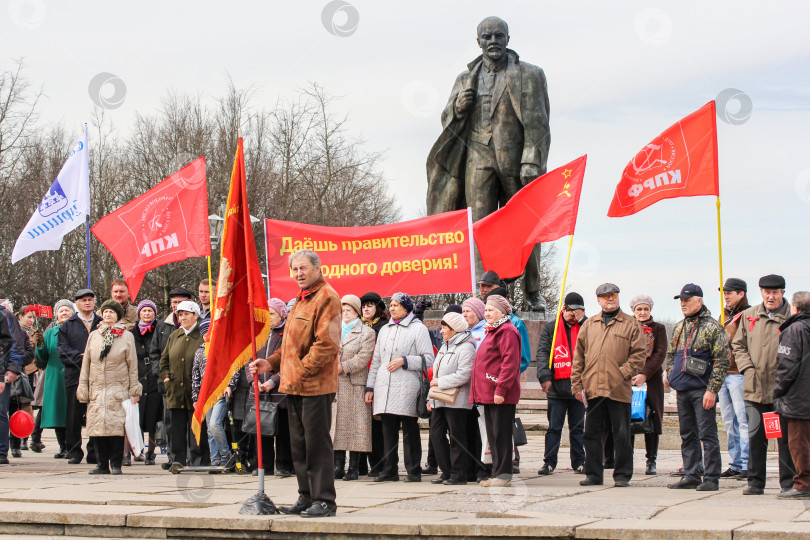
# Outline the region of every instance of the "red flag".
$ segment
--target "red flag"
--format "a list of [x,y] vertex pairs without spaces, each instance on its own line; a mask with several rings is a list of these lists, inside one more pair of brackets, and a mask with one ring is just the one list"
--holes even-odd
[[621,217],[633,214],[663,199],[681,197],[709,195],[719,195],[717,152],[717,138],[715,102],[711,101],[700,109],[674,124],[642,149],[627,165],[617,186],[608,213],[608,217]]
[[170,176],[142,195],[100,219],[91,229],[94,234],[110,252],[118,264],[127,283],[132,301],[136,298],[146,272],[163,265],[193,257],[210,255],[210,246],[205,158],[201,157]]
[[207,363],[192,421],[192,429],[198,441],[202,422],[207,412],[222,396],[233,374],[244,366],[252,357],[255,342],[260,347],[267,341],[271,330],[268,303],[264,290],[248,206],[246,191],[245,169],[242,141],[239,137],[225,216],[218,283],[216,291],[215,307],[208,333]]
[[474,223],[474,238],[485,269],[495,271],[502,279],[521,275],[535,243],[552,241],[564,236],[574,234],[581,190],[587,156],[585,155],[536,179],[519,191],[502,208]]

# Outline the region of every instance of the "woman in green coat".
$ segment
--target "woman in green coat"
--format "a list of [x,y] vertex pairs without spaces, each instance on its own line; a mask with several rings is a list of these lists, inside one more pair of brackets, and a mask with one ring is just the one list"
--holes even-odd
[[44,381],[43,403],[39,415],[40,424],[42,429],[51,428],[55,429],[57,439],[60,449],[54,457],[58,459],[68,457],[65,450],[66,406],[66,397],[64,375],[64,366],[59,357],[57,350],[57,341],[59,326],[76,312],[74,306],[70,300],[62,299],[55,304],[56,325],[46,330],[43,336],[43,345],[37,347],[35,354],[35,363],[38,368],[45,370]]

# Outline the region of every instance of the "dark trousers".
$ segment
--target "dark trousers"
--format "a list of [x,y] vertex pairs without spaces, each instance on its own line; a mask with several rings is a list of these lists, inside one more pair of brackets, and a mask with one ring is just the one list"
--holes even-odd
[[171,413],[167,406],[166,395],[161,394],[163,408],[162,409],[163,423],[165,438],[164,444],[167,448],[167,456],[170,463],[181,460],[176,460],[173,455],[171,443]]
[[42,411],[41,407],[37,407],[36,410],[35,427],[32,433],[31,438],[32,443],[41,443],[42,432],[41,421],[41,411]]
[[381,414],[383,432],[385,460],[382,472],[383,476],[398,476],[399,450],[399,431],[401,426],[403,434],[403,451],[406,471],[408,475],[421,476],[420,464],[422,451],[420,434],[417,418],[390,414]]
[[[748,485],[757,488],[764,488],[766,484],[766,468],[768,444],[762,419],[762,414],[775,411],[773,404],[763,404],[745,400],[745,404],[748,423],[750,445],[749,450],[748,473]],[[779,483],[783,490],[793,488],[794,478],[796,473],[789,446],[789,421],[784,416],[780,416],[782,435],[777,441],[779,457]]]
[[121,468],[124,450],[124,436],[105,436],[103,437],[93,437],[93,440],[97,455],[99,469]]
[[76,396],[77,385],[66,387],[66,446],[69,458],[76,458],[81,459],[85,456],[82,447],[82,426],[83,420],[86,410],[86,404],[79,402]]
[[299,500],[306,502],[323,501],[332,509],[336,508],[336,496],[334,482],[334,454],[332,440],[330,435],[331,409],[335,394],[328,394],[316,396],[306,396],[288,395],[287,399],[291,453],[293,465],[298,483]]
[[[790,452],[796,469],[796,473],[793,486],[796,490],[810,492],[810,419],[798,419],[790,418],[787,430],[783,427],[783,433],[788,432],[789,446]],[[783,415],[782,420],[786,419]]]
[[[197,443],[191,428],[191,422],[194,411],[182,408],[169,409],[171,421],[170,429],[167,432],[171,453],[170,459],[174,462],[178,462],[182,464],[190,463],[196,465],[201,464],[202,458],[202,452]],[[201,433],[205,433],[205,428],[201,426]]]
[[[287,409],[277,408],[277,415],[278,423],[276,436],[272,437],[262,437],[262,459],[264,469],[267,474],[273,474],[274,468],[274,463],[277,470],[288,471],[293,471],[293,464],[290,445],[290,434],[289,421]],[[257,446],[255,443],[255,435],[253,435],[254,443],[254,454],[256,457],[256,463],[258,468]]]
[[[374,472],[379,474],[383,467],[384,463],[384,441],[382,427],[382,422],[373,418],[371,427],[372,433],[372,451],[367,454],[368,458],[368,464],[369,472]],[[362,466],[360,471],[362,474]]]
[[466,427],[468,411],[463,408],[440,407],[433,410],[431,415],[430,440],[433,446],[437,463],[442,473],[442,478],[464,481],[466,480],[466,458],[468,453]]
[[[704,480],[719,482],[722,465],[716,419],[716,406],[708,410],[703,407],[703,399],[707,389],[701,388],[691,390],[677,391],[677,400],[680,429],[683,464],[685,478],[695,481],[701,481],[701,476],[699,470],[702,464],[704,472]],[[701,463],[701,444],[702,442],[703,463]]]
[[484,413],[488,444],[489,444],[492,458],[492,477],[509,480],[512,476],[512,465],[513,431],[516,407],[514,404],[502,404],[500,405],[484,405]]
[[569,432],[571,466],[575,469],[585,464],[585,454],[583,442],[585,411],[584,404],[575,399],[562,399],[548,398],[547,417],[549,425],[545,435],[545,446],[544,463],[556,469],[558,462],[558,454],[563,426],[567,415]]
[[631,444],[630,422],[631,410],[631,404],[617,401],[604,397],[588,398],[588,404],[583,438],[586,456],[584,468],[584,473],[591,479],[603,483],[604,475],[604,436],[608,428],[606,423],[609,419],[612,428],[615,459],[613,477],[615,481],[628,481],[632,478],[633,468],[633,450]]
[[[438,464],[433,441],[432,437],[428,437],[428,451],[427,455],[426,464],[427,468],[437,468]],[[432,425],[433,419],[433,413],[431,410],[431,415],[428,420],[429,430]]]

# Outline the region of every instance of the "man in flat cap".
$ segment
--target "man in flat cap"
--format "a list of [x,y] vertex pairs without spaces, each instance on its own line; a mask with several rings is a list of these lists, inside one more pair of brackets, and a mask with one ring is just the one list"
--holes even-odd
[[[675,325],[665,360],[666,384],[677,391],[678,412],[684,475],[679,482],[667,486],[671,489],[695,489],[699,491],[718,491],[722,465],[716,421],[716,404],[717,394],[723,383],[728,365],[729,348],[726,333],[703,304],[703,290],[697,285],[689,282],[674,299],[680,300],[681,310],[685,318]],[[702,442],[704,477],[700,477]]]
[[641,327],[635,318],[623,312],[619,304],[619,288],[611,283],[604,283],[597,288],[596,293],[601,312],[585,321],[578,333],[571,376],[572,391],[577,399],[585,404],[587,410],[584,433],[585,458],[584,473],[586,477],[579,485],[603,485],[604,462],[604,449],[603,444],[607,420],[613,425],[615,460],[613,476],[616,487],[628,487],[633,471],[633,452],[630,429],[632,390],[631,380],[642,368],[646,360],[647,346]]
[[[572,361],[579,331],[586,320],[584,301],[581,295],[575,292],[571,292],[566,295],[557,325],[550,322],[543,327],[540,335],[536,357],[537,363],[537,376],[543,390],[547,395],[547,417],[549,425],[545,435],[545,446],[544,465],[537,473],[542,476],[551,474],[557,467],[557,458],[563,426],[567,414],[570,445],[571,465],[575,472],[580,473],[584,471],[585,455],[583,440],[585,409],[584,404],[575,399],[571,389]],[[550,366],[552,341],[554,346],[554,356]]]
[[[737,478],[741,480],[747,479],[748,456],[749,452],[748,425],[743,393],[743,378],[735,362],[733,352],[729,356],[729,366],[726,377],[718,395],[719,404],[723,423],[726,428],[730,460],[728,469],[721,474],[721,478]],[[723,294],[725,306],[724,313],[725,329],[730,344],[739,327],[743,312],[750,307],[747,296],[747,283],[741,279],[735,278],[728,278],[723,285]]]
[[[748,485],[743,491],[743,495],[760,495],[764,493],[768,444],[762,419],[762,413],[775,412],[773,395],[777,369],[777,355],[779,344],[779,328],[790,315],[791,306],[784,296],[786,283],[782,276],[772,274],[763,277],[758,281],[763,302],[747,309],[742,314],[739,327],[732,342],[732,348],[737,366],[744,378],[743,390],[748,421],[749,440]],[[781,417],[783,437],[778,439],[780,485],[783,491],[792,489],[795,470],[789,450],[787,431],[787,418]]]
[[[171,311],[165,319],[156,323],[154,334],[150,346],[150,367],[157,377],[161,357],[171,334],[177,330],[181,325],[177,315],[177,307],[181,302],[192,300],[193,292],[183,287],[179,287],[169,291],[169,300]],[[163,408],[163,420],[168,451],[168,461],[160,466],[167,471],[175,461],[185,463],[185,456],[176,457],[172,455],[170,442],[171,420],[166,401],[166,393],[165,386],[162,380],[158,377],[158,390],[162,394]]]
[[493,271],[487,271],[482,274],[480,279],[478,282],[480,295],[482,300],[494,289],[500,286],[501,281],[497,273]]
[[[82,419],[86,411],[86,404],[79,402],[76,394],[83,357],[89,335],[101,321],[101,317],[93,313],[95,305],[95,293],[89,289],[80,289],[74,297],[77,311],[59,327],[57,339],[57,347],[59,359],[65,366],[64,373],[66,392],[66,423],[65,440],[70,464],[77,464],[81,462],[84,456],[81,445]],[[95,454],[93,445],[88,441],[87,463],[95,463]]]

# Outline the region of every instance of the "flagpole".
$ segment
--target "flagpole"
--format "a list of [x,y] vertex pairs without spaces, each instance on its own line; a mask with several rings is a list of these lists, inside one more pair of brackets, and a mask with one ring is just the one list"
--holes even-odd
[[91,290],[91,273],[90,250],[90,219],[89,215],[86,215],[86,263],[87,273],[86,277],[87,283],[87,288]]
[[568,251],[567,249],[566,261],[557,308],[555,312],[555,323],[550,352],[549,355],[549,368],[551,369],[553,361],[556,339],[558,328],[559,327],[560,313],[563,306],[563,299],[571,252],[574,235],[572,233],[569,238]]
[[720,215],[720,210],[721,204],[719,194],[716,201],[718,234],[718,246],[719,266],[720,288],[719,287],[721,301],[720,308],[720,321],[722,326],[725,326],[724,297],[724,292],[722,256],[721,222]]
[[209,318],[213,323],[213,317],[216,310],[216,297],[215,293],[212,299],[210,295],[213,293],[212,273],[211,266],[211,257],[210,254],[207,258],[208,284],[209,286],[209,304],[212,309],[209,314]]

